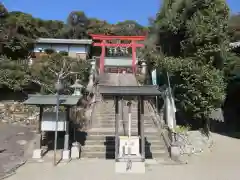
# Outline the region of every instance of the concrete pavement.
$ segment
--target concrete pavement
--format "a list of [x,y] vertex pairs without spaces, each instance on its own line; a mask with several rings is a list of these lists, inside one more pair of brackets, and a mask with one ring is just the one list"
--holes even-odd
[[31,128],[17,125],[8,124],[0,123],[0,177],[4,176],[7,173],[16,167],[25,162],[27,158],[27,154],[24,154],[25,150],[26,147],[29,141],[31,141],[32,137],[33,137],[34,133]]
[[18,169],[16,174],[8,178],[8,180],[68,180],[70,179],[93,180],[157,180],[161,179],[168,180],[217,180],[239,180],[240,158],[239,154],[240,150],[240,140],[216,134],[213,134],[213,138],[215,143],[211,152],[205,152],[198,156],[193,157],[189,163],[185,165],[166,165],[150,163],[146,165],[146,173],[143,175],[138,174],[134,175],[115,174],[114,161],[110,160],[99,160],[95,159],[72,161],[67,164],[60,164],[56,167],[52,167],[52,163],[29,163]]

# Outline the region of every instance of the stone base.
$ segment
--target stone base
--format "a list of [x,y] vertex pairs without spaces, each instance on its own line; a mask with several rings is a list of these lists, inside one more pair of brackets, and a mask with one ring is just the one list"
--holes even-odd
[[178,146],[172,146],[171,145],[170,150],[171,159],[175,161],[178,161],[180,156],[180,150]]
[[62,160],[70,160],[70,150],[64,150],[62,154]]
[[32,158],[35,159],[41,159],[42,158],[42,154],[43,150],[41,149],[36,149],[33,151],[33,155]]
[[72,144],[71,153],[71,159],[79,159],[80,157],[80,144],[76,142]]
[[145,162],[132,162],[129,169],[127,169],[127,164],[128,166],[127,162],[116,162],[115,165],[115,172],[118,173],[127,173],[131,174],[129,173],[135,174],[139,173],[141,174],[145,173]]

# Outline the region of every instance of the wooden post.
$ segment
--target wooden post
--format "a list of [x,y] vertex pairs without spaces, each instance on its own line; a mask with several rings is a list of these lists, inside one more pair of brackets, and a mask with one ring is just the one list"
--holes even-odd
[[41,126],[43,111],[43,106],[40,106],[39,119],[37,125],[37,133],[35,137],[36,137],[35,142],[35,149],[39,149],[40,150],[42,146],[42,137]]
[[39,123],[36,124],[38,124],[37,129],[37,131],[40,135],[41,131],[41,127],[43,112],[43,106],[40,106],[39,119]]
[[137,110],[138,118],[138,123],[137,121],[138,125],[138,135],[140,138],[141,134],[141,100],[139,96],[138,98],[138,106]]

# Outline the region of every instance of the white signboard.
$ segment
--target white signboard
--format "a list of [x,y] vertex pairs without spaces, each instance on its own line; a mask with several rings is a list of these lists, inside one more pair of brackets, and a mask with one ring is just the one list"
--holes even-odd
[[[41,128],[42,131],[55,131],[56,127],[56,112],[44,112],[42,117]],[[58,126],[57,130],[60,131],[66,131],[66,127],[67,123],[66,118],[66,112],[59,112]]]
[[153,85],[157,85],[157,76],[156,69],[151,72],[152,79],[152,83]]
[[130,155],[134,155],[138,156],[140,155],[139,150],[140,150],[139,147],[139,137],[137,136],[131,136],[130,138],[127,136],[120,136],[120,140],[119,153],[120,157],[124,154],[126,157],[128,154],[129,149],[130,151]]

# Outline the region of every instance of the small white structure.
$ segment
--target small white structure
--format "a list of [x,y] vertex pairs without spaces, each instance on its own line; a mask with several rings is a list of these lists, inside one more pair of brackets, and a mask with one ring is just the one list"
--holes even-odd
[[124,158],[124,156],[128,156],[128,154],[132,156],[132,155],[136,156],[141,157],[140,153],[139,152],[139,147],[140,149],[139,142],[139,137],[137,136],[130,136],[132,137],[125,136],[121,136],[119,137],[120,141],[119,150],[119,154],[120,158]]
[[79,159],[80,157],[80,152],[81,150],[80,149],[81,147],[79,143],[78,142],[74,142],[73,144],[72,142],[71,153],[71,159]]
[[33,152],[32,158],[35,159],[41,159],[42,158],[43,150],[41,149],[34,149]]
[[145,162],[140,159],[142,159],[142,155],[140,153],[140,144],[139,146],[140,141],[140,137],[138,136],[132,136],[132,116],[131,103],[129,100],[128,105],[128,136],[119,136],[119,144],[118,157],[116,157],[120,160],[115,163],[115,172],[118,173],[145,173]]

